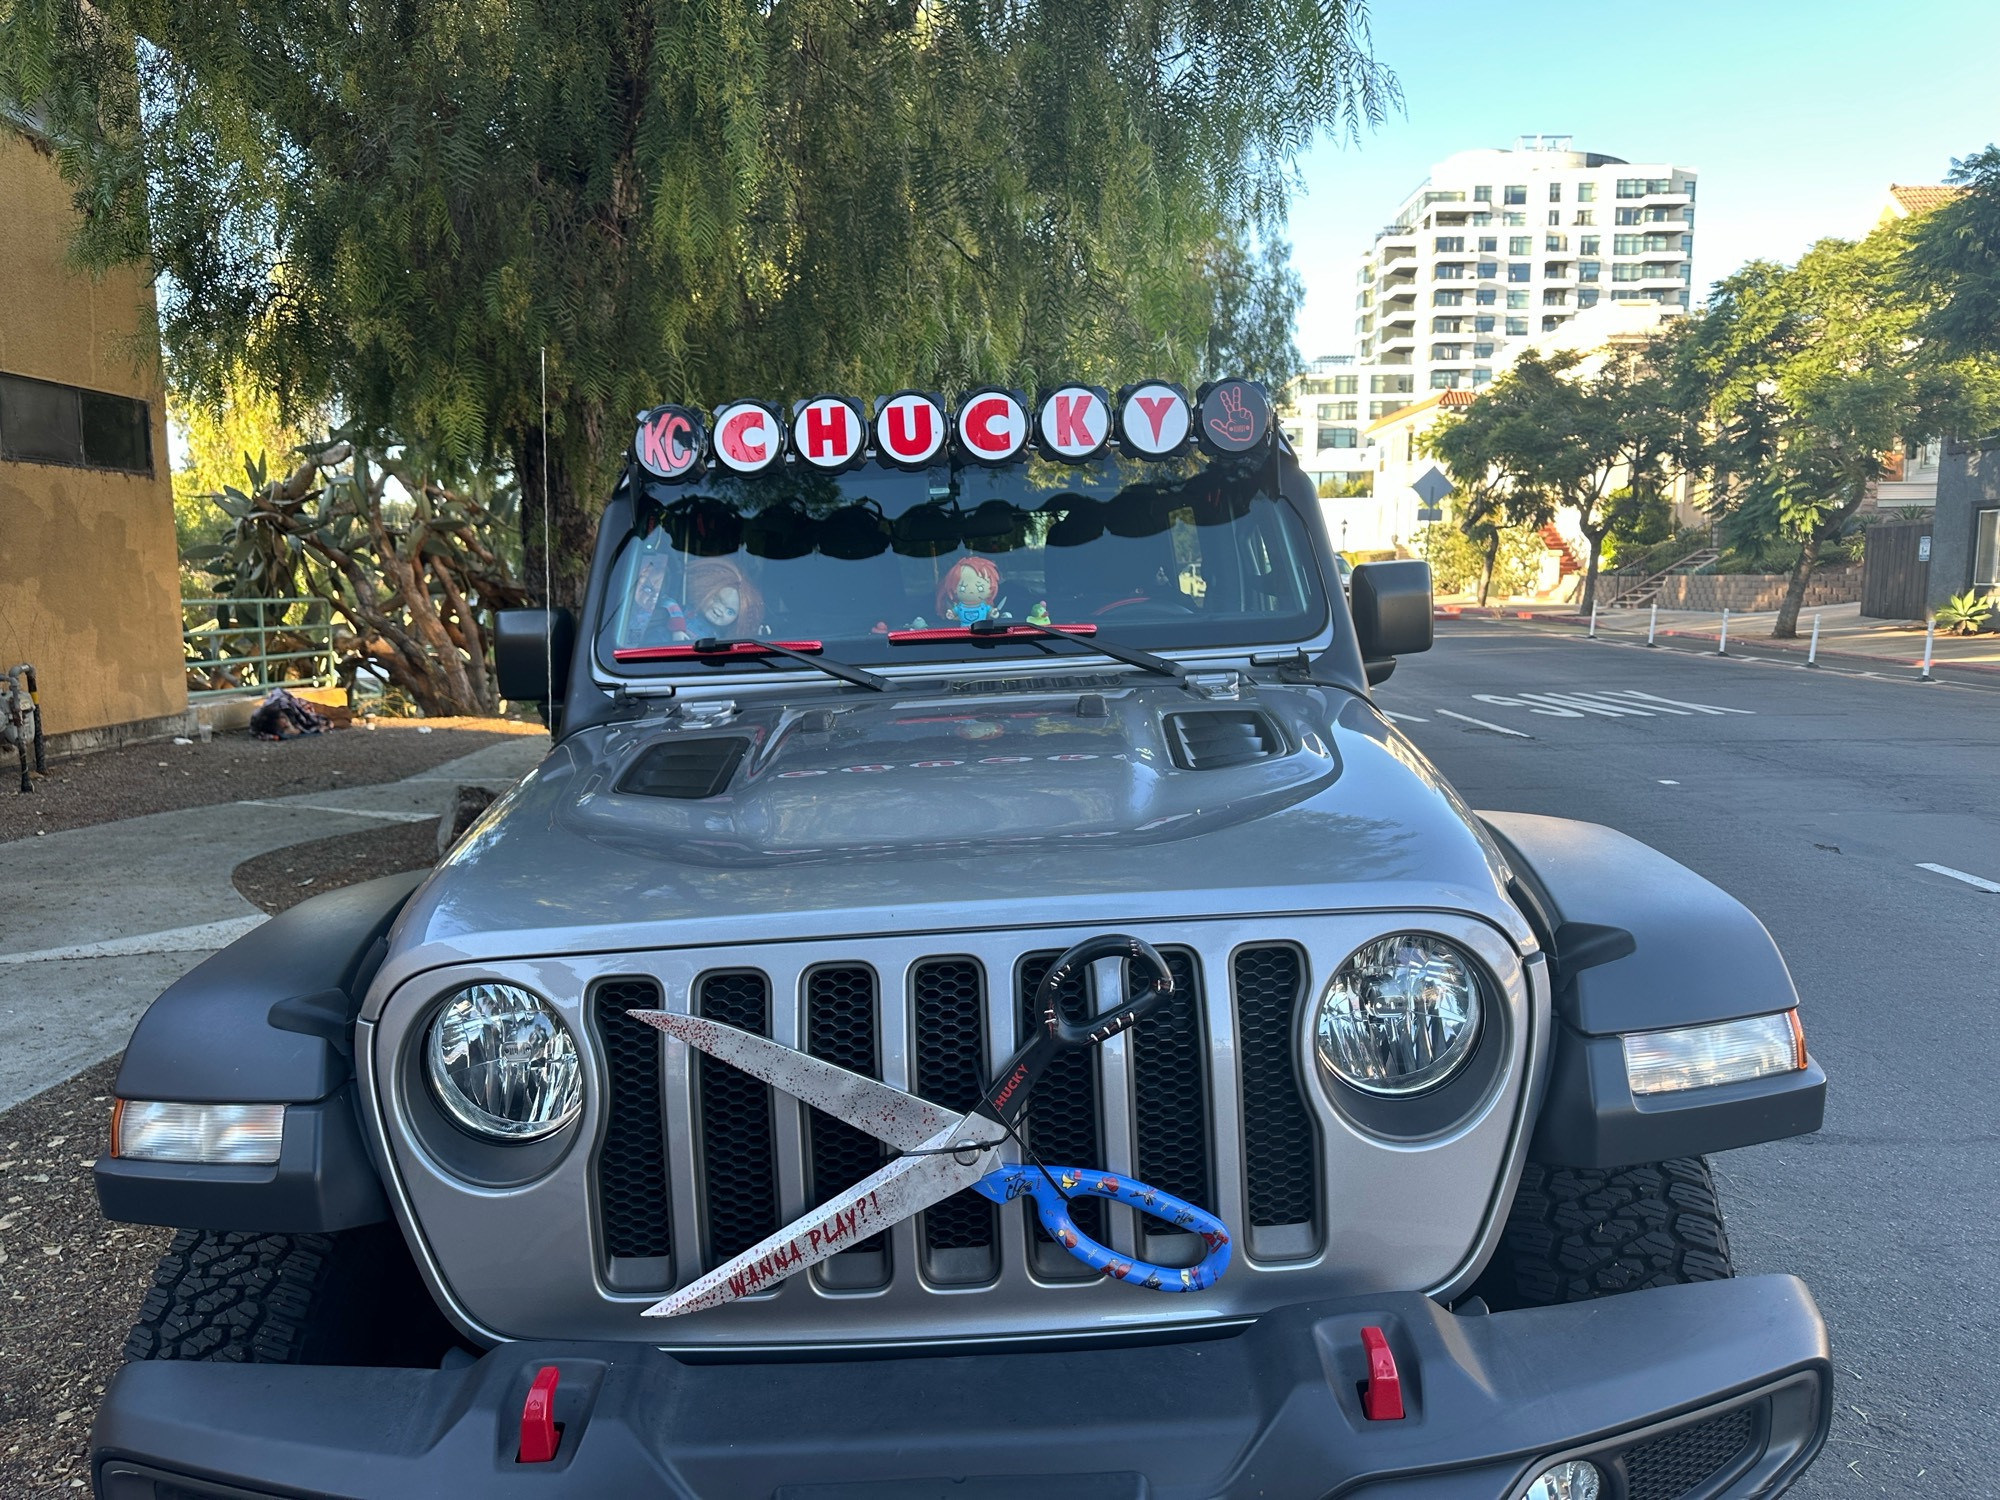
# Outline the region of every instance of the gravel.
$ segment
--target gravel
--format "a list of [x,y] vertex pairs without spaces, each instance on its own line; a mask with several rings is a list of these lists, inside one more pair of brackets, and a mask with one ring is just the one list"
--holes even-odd
[[92,1420],[152,1271],[172,1234],[168,1229],[107,1223],[98,1214],[89,1167],[105,1145],[115,1058],[0,1114],[0,1495],[17,1500],[76,1494],[88,1485],[87,1440]]
[[29,793],[17,793],[12,776],[0,775],[0,842],[163,811],[242,800],[270,798],[400,780],[515,735],[546,735],[540,724],[495,719],[380,720],[376,730],[351,728],[280,742],[259,741],[244,731],[217,736],[209,743],[153,743],[88,754],[53,763]]
[[240,894],[265,911],[274,914],[322,892],[382,876],[431,867],[436,862],[437,819],[333,836],[283,848],[247,860],[234,868],[231,879]]

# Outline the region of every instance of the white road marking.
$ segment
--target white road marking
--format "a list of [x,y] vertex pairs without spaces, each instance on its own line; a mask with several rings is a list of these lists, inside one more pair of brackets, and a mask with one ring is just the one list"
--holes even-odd
[[1674,786],[1682,785],[1678,780],[1659,779],[1659,784],[1663,785]]
[[1577,710],[1558,706],[1534,706],[1517,697],[1495,694],[1473,694],[1473,700],[1502,707],[1525,708],[1534,713],[1550,716],[1569,718],[1583,718],[1583,714]]
[[1606,717],[1640,716],[1645,717],[1655,716],[1649,711],[1629,705],[1618,704],[1577,692],[1524,693],[1518,695],[1527,700],[1565,706]]
[[1666,705],[1709,715],[1742,715],[1755,716],[1755,711],[1709,704],[1670,699],[1637,690],[1607,690],[1600,690],[1600,696],[1605,696],[1636,700],[1649,706]]
[[236,918],[108,940],[26,952],[0,953],[0,966],[64,960],[82,960],[136,955],[207,951],[225,946],[269,920],[265,914],[256,913]]
[[1443,716],[1453,718],[1505,736],[1529,739],[1533,736],[1447,709],[1436,709],[1435,712]]
[[1384,715],[1393,722],[1402,723],[1406,722],[1421,723],[1428,723],[1428,720],[1418,716],[1397,713],[1384,710]]
[[1954,879],[1991,893],[2000,893],[2000,883],[1935,863],[1919,863],[1917,867],[1929,871]]

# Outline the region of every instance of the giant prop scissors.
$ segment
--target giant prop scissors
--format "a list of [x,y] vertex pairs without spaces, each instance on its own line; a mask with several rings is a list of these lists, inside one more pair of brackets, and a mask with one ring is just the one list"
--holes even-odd
[[[1073,946],[1052,965],[1034,996],[1041,1026],[1001,1069],[969,1113],[958,1113],[753,1033],[701,1018],[655,1010],[628,1014],[709,1054],[890,1145],[902,1154],[867,1178],[646,1310],[646,1316],[667,1316],[707,1309],[761,1290],[969,1187],[998,1203],[1031,1197],[1043,1227],[1068,1252],[1094,1269],[1135,1285],[1160,1291],[1197,1291],[1211,1286],[1227,1269],[1231,1240],[1223,1221],[1194,1205],[1113,1172],[1002,1161],[1039,1074],[1058,1055],[1104,1042],[1142,1021],[1167,1000],[1174,985],[1164,961],[1151,946],[1131,936],[1108,934]],[[1194,1266],[1175,1269],[1125,1257],[1079,1232],[1066,1207],[1073,1195],[1112,1199],[1204,1239],[1208,1253]],[[1130,960],[1124,1003],[1077,1025],[1062,1018],[1057,999],[1068,977],[1081,967],[1113,956]]]

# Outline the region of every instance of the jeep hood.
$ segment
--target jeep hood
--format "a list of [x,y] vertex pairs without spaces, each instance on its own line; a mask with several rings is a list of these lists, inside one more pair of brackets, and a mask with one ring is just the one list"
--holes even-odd
[[1336,689],[1243,683],[1237,697],[1208,701],[1175,684],[1071,677],[1045,690],[1000,679],[876,695],[828,692],[755,702],[705,718],[677,705],[570,737],[470,830],[398,919],[384,980],[442,963],[531,955],[935,930],[1365,908],[1458,910],[1485,916],[1525,946],[1532,941],[1504,890],[1505,870],[1491,841],[1433,769],[1369,704]]

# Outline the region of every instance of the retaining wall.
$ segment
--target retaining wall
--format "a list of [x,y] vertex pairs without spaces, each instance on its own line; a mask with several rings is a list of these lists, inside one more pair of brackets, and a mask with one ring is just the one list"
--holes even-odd
[[[1658,603],[1663,610],[1719,611],[1723,608],[1745,612],[1775,611],[1780,607],[1789,581],[1785,575],[1734,574],[1673,575],[1664,580]],[[1807,608],[1857,602],[1861,599],[1861,567],[1853,566],[1816,572],[1808,581],[1803,603]]]

